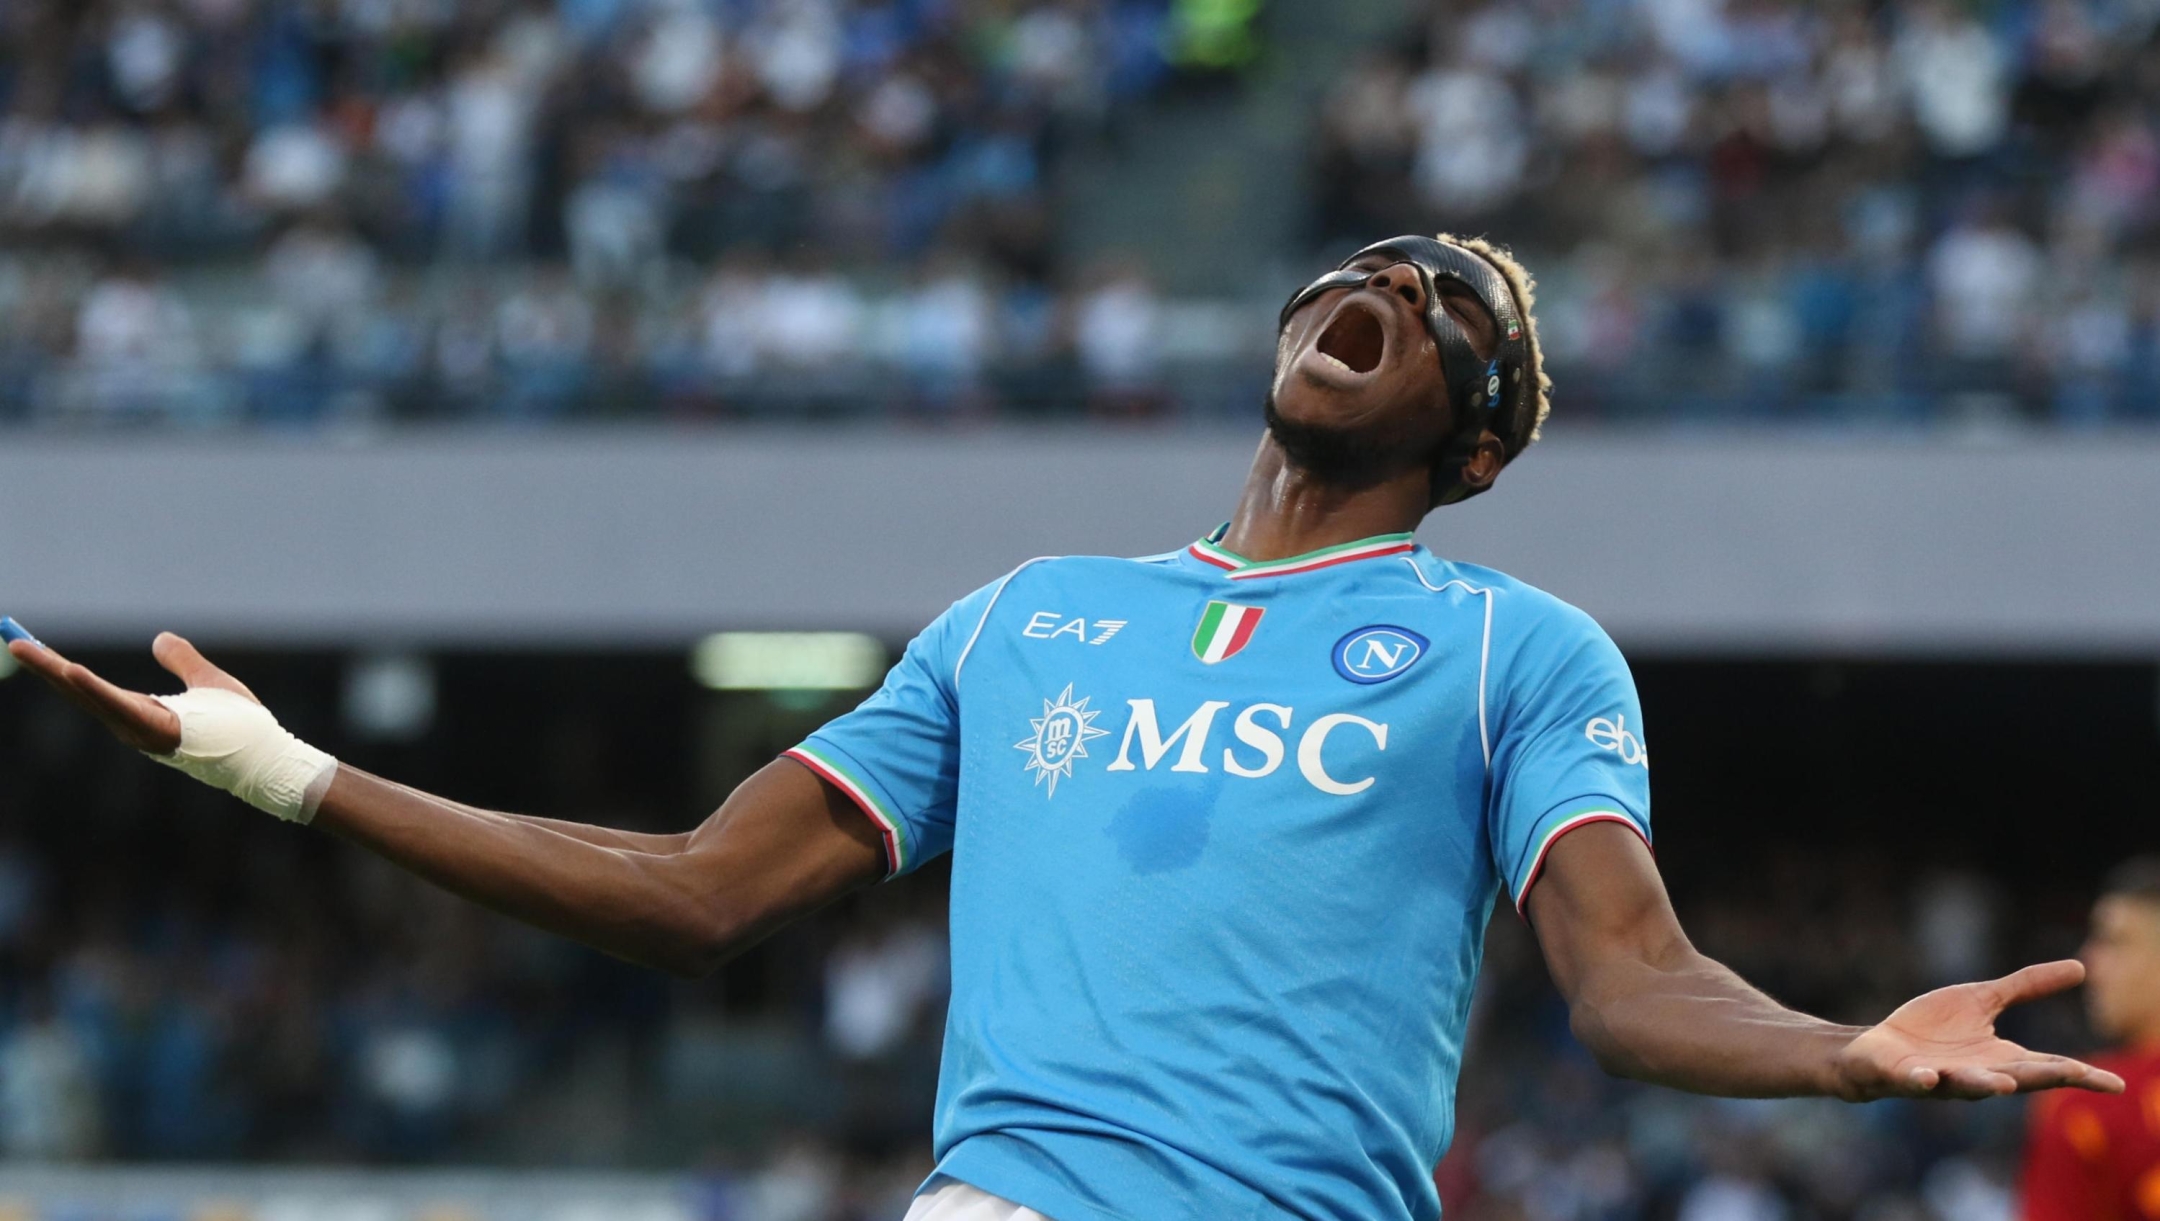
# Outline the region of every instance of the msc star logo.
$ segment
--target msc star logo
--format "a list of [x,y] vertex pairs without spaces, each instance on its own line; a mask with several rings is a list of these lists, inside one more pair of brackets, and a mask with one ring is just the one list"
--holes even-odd
[[1068,684],[1056,700],[1043,700],[1043,716],[1029,719],[1033,735],[1015,744],[1015,748],[1029,754],[1024,769],[1035,773],[1036,784],[1048,781],[1048,795],[1053,797],[1059,779],[1072,777],[1074,760],[1088,756],[1085,743],[1094,738],[1108,736],[1108,731],[1092,727],[1092,723],[1102,712],[1088,710],[1091,697],[1072,700],[1072,685]]

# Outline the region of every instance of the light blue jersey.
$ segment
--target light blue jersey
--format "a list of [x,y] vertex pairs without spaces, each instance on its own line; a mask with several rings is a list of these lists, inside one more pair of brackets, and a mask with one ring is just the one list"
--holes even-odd
[[1452,1134],[1454,1090],[1485,925],[1500,886],[1519,904],[1555,838],[1600,818],[1649,834],[1647,756],[1634,684],[1617,649],[1585,613],[1497,572],[1442,560],[1398,534],[1280,561],[1253,564],[1220,548],[1220,533],[1180,552],[1144,560],[1080,557],[1036,560],[957,603],[913,641],[878,693],[790,753],[851,794],[882,828],[894,874],[952,850],[952,993],[935,1124],[938,1171],[1063,1221],[1436,1218],[1440,1206],[1430,1177]]

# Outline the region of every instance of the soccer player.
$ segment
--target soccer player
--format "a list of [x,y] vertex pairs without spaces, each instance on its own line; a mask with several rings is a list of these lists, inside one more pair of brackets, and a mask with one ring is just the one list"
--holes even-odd
[[2022,1188],[2024,1221],[2160,1221],[2160,858],[2148,857],[2127,861],[2108,875],[2092,911],[2090,932],[2081,953],[2090,975],[2085,998],[2092,1026],[2122,1049],[2095,1062],[2126,1080],[2129,1089],[2118,1098],[2054,1094],[2036,1100],[2031,1112]]
[[1485,925],[1499,893],[1529,919],[1580,1037],[1610,1072],[1712,1095],[1976,1098],[2058,1086],[2120,1090],[2113,1074],[2000,1040],[1992,1024],[2003,1007],[2076,985],[2083,968],[2061,961],[1920,996],[1872,1028],[1841,1027],[1787,1010],[1693,949],[1677,924],[1649,850],[1649,750],[1633,683],[1618,651],[1588,616],[1540,590],[1419,547],[1411,533],[1431,509],[1483,492],[1535,438],[1548,408],[1527,274],[1484,241],[1403,237],[1372,246],[1298,292],[1284,308],[1264,435],[1231,521],[1188,546],[1156,557],[1035,559],[959,601],[920,634],[874,696],[747,780],[694,832],[646,836],[471,808],[348,768],[287,735],[238,682],[168,633],[152,649],[189,691],[161,698],[124,691],[26,641],[12,653],[136,747],[284,818],[313,823],[487,906],[638,961],[695,974],[834,896],[952,852],[952,994],[933,1129],[937,1168],[909,1214],[916,1221],[1437,1217],[1431,1171],[1452,1135],[1453,1093]]

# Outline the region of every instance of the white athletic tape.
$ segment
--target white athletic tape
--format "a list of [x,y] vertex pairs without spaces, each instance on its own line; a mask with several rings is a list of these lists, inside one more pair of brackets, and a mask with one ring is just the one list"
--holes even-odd
[[182,694],[154,697],[181,719],[181,744],[172,754],[149,756],[280,819],[303,824],[311,821],[336,769],[336,759],[286,732],[266,708],[237,693],[215,688],[198,688]]

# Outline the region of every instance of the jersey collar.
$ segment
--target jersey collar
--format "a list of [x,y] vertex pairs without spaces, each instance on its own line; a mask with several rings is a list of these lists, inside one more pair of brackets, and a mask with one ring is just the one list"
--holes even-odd
[[1410,532],[1378,535],[1277,560],[1253,561],[1221,547],[1219,540],[1228,532],[1229,524],[1225,523],[1208,536],[1191,544],[1187,552],[1197,560],[1224,571],[1229,580],[1245,580],[1303,573],[1364,559],[1408,553],[1416,547]]

